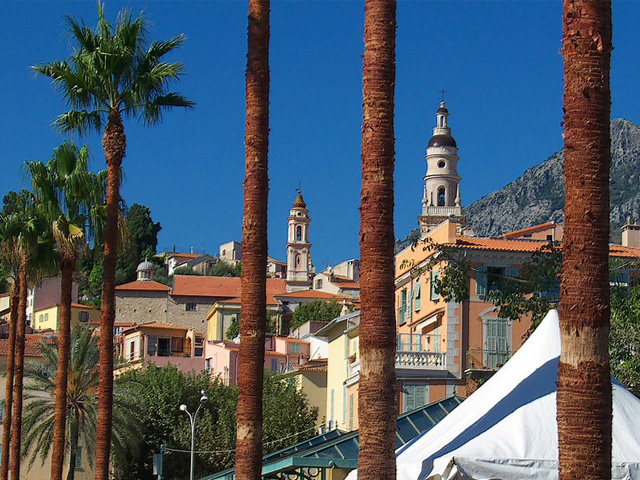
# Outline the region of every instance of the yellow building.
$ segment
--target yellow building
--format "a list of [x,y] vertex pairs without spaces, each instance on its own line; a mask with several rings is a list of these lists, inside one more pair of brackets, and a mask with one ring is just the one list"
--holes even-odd
[[[34,319],[33,326],[34,330],[39,331],[47,330],[58,331],[59,327],[60,311],[60,305],[58,304],[53,306],[41,309],[34,312]],[[86,325],[92,322],[98,322],[100,318],[100,310],[88,305],[83,305],[76,303],[71,303],[71,325],[78,324],[82,324]]]
[[282,375],[283,378],[290,379],[295,382],[297,390],[302,392],[306,395],[309,405],[318,409],[317,424],[326,424],[327,374],[327,365],[328,359],[315,359],[309,361],[304,364],[295,364],[290,371]]

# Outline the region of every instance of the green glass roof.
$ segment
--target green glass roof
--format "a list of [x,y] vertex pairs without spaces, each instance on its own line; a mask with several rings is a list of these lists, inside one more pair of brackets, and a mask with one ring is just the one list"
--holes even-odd
[[[263,457],[263,465],[262,474],[265,479],[283,472],[292,471],[302,467],[329,468],[333,467],[353,469],[357,467],[359,444],[358,430],[346,433],[338,430],[334,430],[277,451]],[[397,419],[396,442],[396,449],[406,444],[431,428],[461,403],[463,399],[454,396],[399,415]],[[234,469],[229,469],[205,477],[200,480],[231,480],[235,478]]]

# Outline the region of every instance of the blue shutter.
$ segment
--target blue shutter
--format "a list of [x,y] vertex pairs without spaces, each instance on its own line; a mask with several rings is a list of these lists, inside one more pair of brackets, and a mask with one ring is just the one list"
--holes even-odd
[[487,291],[487,266],[481,266],[477,268],[476,275],[476,293],[478,296],[482,295],[486,295]]

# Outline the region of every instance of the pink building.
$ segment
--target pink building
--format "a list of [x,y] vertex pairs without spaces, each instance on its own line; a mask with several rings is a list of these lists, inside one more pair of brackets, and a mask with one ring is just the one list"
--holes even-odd
[[[268,333],[265,342],[265,357],[264,368],[273,372],[282,373],[291,370],[293,365],[305,364],[310,358],[310,346],[308,341],[287,337],[278,337]],[[217,377],[227,385],[236,385],[238,379],[239,353],[240,343],[226,341],[208,341],[205,350],[205,368],[213,377]]]

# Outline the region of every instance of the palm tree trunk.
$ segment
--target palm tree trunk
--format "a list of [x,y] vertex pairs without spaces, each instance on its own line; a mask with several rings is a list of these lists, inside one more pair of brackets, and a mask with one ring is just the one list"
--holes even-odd
[[58,360],[56,377],[55,408],[50,480],[61,480],[63,473],[65,438],[65,432],[67,413],[67,385],[70,351],[70,337],[71,305],[73,274],[75,270],[75,259],[63,258],[60,263],[61,277],[60,317],[58,343]]
[[115,316],[115,279],[117,252],[120,173],[121,164],[125,154],[126,144],[126,138],[120,114],[116,109],[109,113],[109,120],[103,136],[103,145],[107,166],[107,197],[106,201],[107,215],[105,229],[103,276],[101,303],[100,338],[100,375],[98,394],[98,409],[96,451],[96,480],[108,480],[113,410],[113,327]]
[[69,463],[67,475],[66,480],[74,480],[75,474],[75,467],[77,456],[78,440],[79,435],[77,413],[75,418],[70,419],[70,426],[69,424],[70,432],[69,459]]
[[395,367],[394,263],[394,229],[393,222],[394,194],[394,101],[396,0],[365,0],[365,12],[363,86],[362,171],[360,242],[361,268],[360,372],[358,405],[360,445],[358,463],[358,478],[392,480],[396,479],[395,448],[395,433],[397,406]]
[[560,302],[559,307],[562,351],[558,368],[557,409],[559,452],[559,480],[611,479],[612,405],[608,344],[610,313],[608,256],[609,228],[610,104],[611,0],[564,0],[563,54],[565,82],[564,94],[565,162],[565,222]]
[[21,442],[23,398],[24,349],[25,341],[27,296],[28,288],[25,267],[26,269],[26,259],[22,258],[20,262],[18,273],[19,279],[19,297],[18,308],[17,329],[15,347],[15,356],[14,379],[12,422],[11,439],[10,480],[20,480],[20,464]]
[[268,148],[269,66],[268,60],[269,48],[269,24],[270,0],[249,0],[248,25],[248,46],[246,80],[246,106],[244,208],[242,247],[243,251],[240,335],[241,336],[238,390],[236,457],[235,471],[237,480],[257,480],[261,479],[262,435],[262,402],[266,317],[267,210],[268,188]]
[[16,279],[12,286],[10,300],[9,349],[7,359],[6,386],[5,401],[5,415],[3,423],[2,450],[0,464],[0,480],[7,480],[9,471],[9,458],[12,420],[13,392],[14,379],[15,357],[16,333],[18,319],[19,285],[19,279]]

